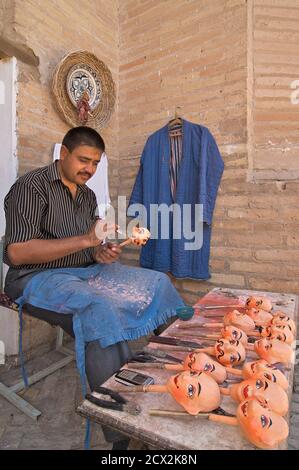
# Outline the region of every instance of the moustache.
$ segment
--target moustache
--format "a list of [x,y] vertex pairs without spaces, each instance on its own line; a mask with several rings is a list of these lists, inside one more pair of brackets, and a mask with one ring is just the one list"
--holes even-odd
[[92,175],[88,173],[80,173],[79,171],[78,175],[85,176],[89,177],[90,179]]

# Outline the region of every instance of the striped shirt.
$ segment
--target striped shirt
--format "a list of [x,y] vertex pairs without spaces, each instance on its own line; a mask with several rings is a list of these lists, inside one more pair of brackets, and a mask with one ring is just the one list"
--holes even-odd
[[92,190],[85,185],[77,185],[77,194],[74,200],[68,187],[63,184],[57,166],[57,160],[48,166],[31,171],[18,179],[5,198],[4,205],[6,220],[6,225],[4,255],[4,262],[14,269],[34,269],[41,270],[51,268],[82,266],[94,262],[91,248],[74,253],[53,261],[37,264],[29,264],[17,266],[11,264],[7,254],[7,248],[8,244],[23,242],[33,239],[59,239],[86,234],[95,222],[96,218],[95,213],[97,206],[96,197]]
[[182,157],[182,144],[183,140],[182,129],[182,125],[180,124],[171,128],[169,133],[170,141],[170,168],[169,166],[170,174],[170,185],[173,201],[175,201],[177,185],[178,183],[180,165]]

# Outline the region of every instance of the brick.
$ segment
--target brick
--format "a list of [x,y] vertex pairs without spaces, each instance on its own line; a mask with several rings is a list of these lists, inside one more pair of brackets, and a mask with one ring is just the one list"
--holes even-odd
[[287,243],[287,246],[292,247],[299,248],[299,232],[293,232],[289,234],[286,239]]
[[255,256],[257,260],[266,261],[276,261],[287,262],[295,264],[299,261],[299,250],[292,250],[282,249],[268,250],[263,249],[259,250],[255,250]]
[[213,259],[211,259],[210,266],[212,272],[222,272],[225,270],[226,264],[225,260]]
[[213,246],[212,249],[211,254],[212,258],[215,257],[220,257],[226,259],[236,259],[238,260],[243,259],[248,260],[252,260],[253,257],[252,250],[247,248],[237,248],[222,246]]
[[224,286],[237,287],[244,287],[245,283],[244,276],[231,274],[224,274],[212,273],[212,278],[208,281],[212,284],[219,286],[226,285]]
[[262,290],[275,292],[290,293],[297,293],[299,288],[299,282],[295,280],[294,281],[290,281],[279,278],[277,279],[270,279],[262,278],[258,276],[248,278],[248,283],[251,288],[257,290]]
[[237,247],[252,246],[252,247],[267,246],[274,247],[282,245],[282,236],[280,233],[260,232],[253,231],[253,233],[246,233],[248,234],[240,233],[230,233],[229,240],[231,244]]
[[222,196],[218,197],[218,202],[222,205],[229,208],[233,207],[247,207],[248,205],[248,198],[247,196],[229,195],[225,195],[227,196]]
[[239,272],[269,274],[277,276],[287,276],[287,271],[285,266],[284,269],[281,265],[265,263],[256,263],[240,261],[233,261],[228,263],[232,272]]
[[258,209],[260,210],[252,209],[228,209],[227,213],[229,218],[236,219],[244,219],[242,218],[249,220],[262,220],[266,222],[277,218],[278,214],[278,212],[273,210],[264,210]]

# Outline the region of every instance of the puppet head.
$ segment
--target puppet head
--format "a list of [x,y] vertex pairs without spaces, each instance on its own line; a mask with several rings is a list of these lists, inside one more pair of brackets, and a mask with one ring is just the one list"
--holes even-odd
[[232,366],[240,364],[244,361],[246,356],[246,352],[244,347],[241,342],[227,339],[225,338],[221,338],[216,341],[214,348],[215,355],[218,361],[222,364],[226,366]]
[[274,363],[281,362],[287,364],[291,362],[293,358],[293,351],[291,347],[287,344],[283,342],[276,339],[272,339],[270,340],[266,338],[262,338],[254,343],[254,349],[258,356],[266,361],[271,364],[276,364]]
[[270,323],[273,317],[272,314],[264,310],[253,308],[249,308],[251,309],[246,310],[247,315],[251,317],[253,320],[256,326],[267,325]]
[[238,310],[233,310],[224,315],[223,321],[225,326],[231,325],[235,326],[243,331],[247,333],[250,332],[254,331],[255,327],[255,323],[254,322],[247,314],[239,312]]
[[241,342],[244,346],[247,346],[248,342],[248,338],[245,332],[238,328],[232,325],[227,325],[229,326],[225,326],[222,328],[220,333],[222,338],[230,339],[232,340]]
[[132,231],[132,242],[137,245],[145,245],[149,239],[150,237],[150,231],[144,227],[134,227]]
[[210,374],[217,383],[221,383],[225,381],[227,376],[226,369],[220,364],[211,358],[211,357],[204,353],[197,352],[193,352],[188,354],[184,361],[184,369],[188,369],[199,372],[205,372],[206,374]]
[[269,339],[275,339],[279,340],[288,344],[292,344],[294,340],[294,336],[289,325],[285,324],[278,324],[280,323],[272,325],[260,327],[260,333],[262,337],[265,337]]
[[255,297],[251,296],[247,298],[246,303],[246,307],[250,308],[249,309],[253,308],[260,309],[270,312],[272,310],[272,306],[271,302],[268,298],[264,297]]
[[232,398],[236,401],[240,402],[249,398],[255,397],[260,398],[266,401],[270,409],[283,416],[288,412],[289,405],[287,393],[278,385],[264,378],[252,378],[242,381],[241,383],[235,384],[230,387],[230,393]]
[[201,412],[209,412],[219,407],[221,401],[221,397],[219,387],[215,380],[209,375],[203,372],[188,371],[184,371],[170,378],[167,384],[167,388],[173,397],[189,414],[196,415]]
[[252,377],[257,377],[264,378],[277,384],[281,386],[285,390],[287,390],[289,385],[288,381],[283,372],[278,369],[275,366],[268,364],[265,360],[261,359],[253,362],[246,362],[243,367],[243,375],[244,379],[248,379]]
[[237,410],[237,416],[239,424],[248,441],[255,445],[257,447],[263,449],[269,449],[277,447],[277,445],[288,437],[289,430],[288,425],[284,418],[268,408],[266,403],[264,401],[251,398],[240,403]]
[[295,323],[292,319],[282,312],[276,312],[273,316],[271,323],[273,325],[289,325],[290,328],[295,337],[296,334],[296,327]]

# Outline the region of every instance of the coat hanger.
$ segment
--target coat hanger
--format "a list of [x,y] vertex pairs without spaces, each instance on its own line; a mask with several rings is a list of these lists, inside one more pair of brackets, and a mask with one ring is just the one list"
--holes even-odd
[[183,125],[183,119],[179,116],[178,111],[180,108],[181,110],[180,106],[176,106],[174,114],[174,119],[170,120],[168,124],[169,135],[172,137],[178,137],[182,135]]
[[179,110],[182,108],[179,106],[178,105],[175,109],[174,119],[170,120],[169,123],[169,129],[170,129],[175,126],[180,125],[182,125],[182,119],[179,115]]

